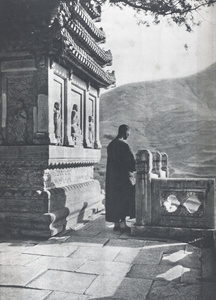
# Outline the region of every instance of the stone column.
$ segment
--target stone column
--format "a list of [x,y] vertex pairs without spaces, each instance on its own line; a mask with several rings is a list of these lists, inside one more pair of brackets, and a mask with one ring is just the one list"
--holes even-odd
[[88,106],[87,108],[89,99],[90,86],[90,83],[88,83],[87,88],[85,91],[84,108],[84,147],[87,148],[92,148],[92,146],[89,140],[89,138],[88,134],[89,130],[88,126],[89,122],[88,117],[89,117],[88,110]]
[[100,142],[99,133],[99,112],[100,114],[99,109],[99,100],[100,102],[99,95],[99,91],[98,89],[98,94],[96,98],[95,105],[95,123],[96,121],[95,126],[95,148],[100,149],[102,146]]
[[152,159],[152,155],[150,151],[148,150],[139,150],[136,155],[136,168],[137,172],[136,187],[136,200],[135,198],[136,204],[136,223],[138,226],[143,225],[150,225],[151,223],[151,181]]

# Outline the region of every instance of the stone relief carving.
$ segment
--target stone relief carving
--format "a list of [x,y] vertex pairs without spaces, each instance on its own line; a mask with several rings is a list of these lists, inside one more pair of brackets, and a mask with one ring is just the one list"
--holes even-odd
[[83,183],[93,179],[93,169],[92,165],[87,167],[70,168],[64,169],[47,169],[44,173],[43,179],[44,181],[44,187],[47,188],[59,187],[67,185],[79,183]]
[[89,141],[91,144],[93,148],[94,146],[94,120],[93,116],[89,116],[88,120],[89,122],[88,131],[88,135]]
[[9,144],[30,144],[33,139],[33,111],[32,107],[36,104],[36,95],[34,81],[34,76],[22,76],[17,77],[7,77],[7,112],[6,133],[5,142]]
[[60,104],[59,102],[55,102],[54,105],[54,130],[56,141],[57,139],[56,145],[60,145],[61,143],[62,138],[61,129],[62,120],[61,119],[61,109]]
[[72,140],[74,144],[74,145],[78,145],[78,146],[82,145],[82,137],[80,125],[79,109],[77,104],[74,104],[72,109],[71,116],[71,134]]
[[31,169],[24,172],[23,168],[14,168],[12,169],[1,170],[0,173],[0,187],[3,188],[14,188],[27,187],[25,188],[32,187],[37,187],[39,188],[43,186],[43,170],[33,170]]
[[8,128],[8,142],[11,144],[26,144],[27,142],[27,113],[25,107],[24,100],[21,98],[17,100],[17,108],[15,111],[13,116],[11,116],[11,120],[9,125]]

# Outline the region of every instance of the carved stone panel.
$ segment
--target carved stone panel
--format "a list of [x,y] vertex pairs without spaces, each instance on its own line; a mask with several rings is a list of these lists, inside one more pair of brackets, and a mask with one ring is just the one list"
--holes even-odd
[[5,73],[3,83],[3,95],[5,95],[6,101],[6,109],[7,113],[6,118],[6,127],[3,133],[4,137],[4,143],[7,144],[20,145],[31,144],[33,140],[33,108],[36,103],[36,89],[35,82],[33,74],[31,75],[13,75],[7,76]]
[[64,104],[65,88],[65,84],[64,79],[63,79],[58,76],[54,74],[52,74],[52,79],[50,80],[49,93],[49,131],[50,143],[58,145],[62,145],[64,140]]
[[89,99],[87,99],[87,107],[86,111],[87,117],[87,129],[86,127],[87,133],[87,139],[88,143],[87,144],[90,148],[94,148],[95,138],[95,97],[94,97],[91,95],[89,95]]
[[83,128],[84,128],[83,124],[84,120],[83,117],[84,113],[83,108],[83,91],[77,88],[73,87],[70,91],[68,106],[69,116],[68,120],[69,120],[70,133],[69,144],[75,146],[82,146],[83,144]]

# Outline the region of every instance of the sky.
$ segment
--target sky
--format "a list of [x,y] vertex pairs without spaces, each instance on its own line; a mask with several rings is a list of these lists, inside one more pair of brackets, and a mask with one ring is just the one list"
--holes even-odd
[[[149,28],[143,25],[138,25],[134,10],[130,8],[125,8],[121,10],[117,7],[113,7],[105,6],[102,10],[102,21],[100,25],[106,33],[106,44],[102,45],[105,50],[110,49],[113,56],[113,65],[106,69],[111,70],[115,70],[116,78],[116,87],[127,83],[162,79],[167,78],[174,78],[188,76],[204,69],[216,61],[216,7],[212,8],[205,8],[195,15],[202,21],[200,26],[193,27],[193,32],[187,33],[185,27],[178,27],[177,25],[169,26],[163,18],[159,25],[151,24]],[[183,46],[187,43],[188,49]]]

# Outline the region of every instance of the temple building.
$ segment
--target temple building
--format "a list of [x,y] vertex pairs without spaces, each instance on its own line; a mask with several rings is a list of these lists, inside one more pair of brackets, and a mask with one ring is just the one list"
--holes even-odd
[[115,84],[115,77],[114,72],[105,71],[104,67],[112,65],[112,55],[110,51],[104,51],[100,45],[106,41],[105,32],[97,25],[101,17],[100,8],[93,5],[91,1],[29,0],[0,0],[0,80],[1,84],[0,103],[0,233],[47,237],[52,236],[80,222],[87,216],[101,208],[103,196],[99,182],[94,179],[94,165],[99,162],[101,153],[101,146],[99,138],[99,101],[100,89],[109,87]]

